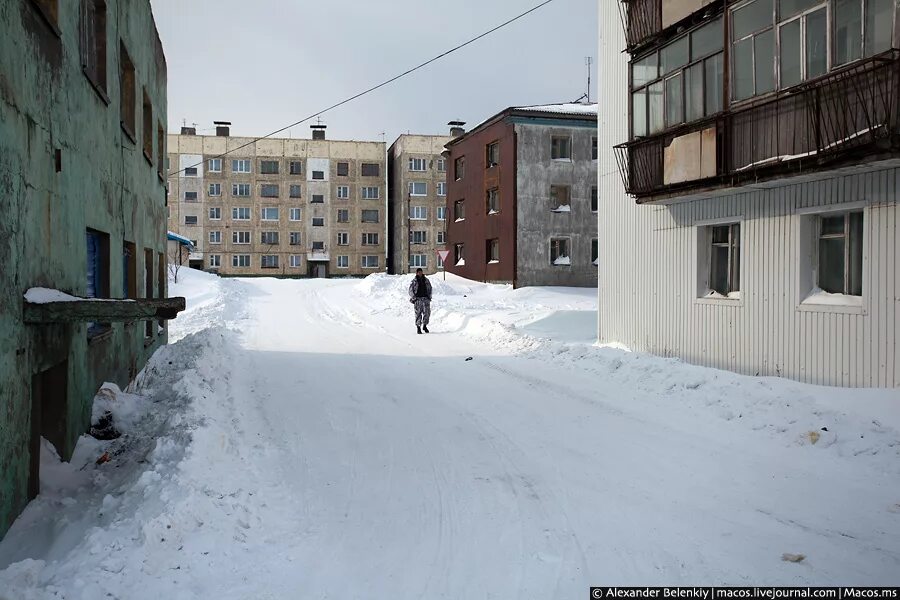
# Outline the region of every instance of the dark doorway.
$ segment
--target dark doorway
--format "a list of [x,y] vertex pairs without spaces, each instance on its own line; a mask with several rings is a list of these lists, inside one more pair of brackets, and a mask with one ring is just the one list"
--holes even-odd
[[29,499],[36,497],[40,491],[40,470],[41,436],[53,444],[60,456],[64,458],[67,416],[67,361],[63,362],[32,377],[30,463],[28,490]]
[[327,265],[323,263],[310,263],[310,271],[309,275],[313,278],[327,278]]

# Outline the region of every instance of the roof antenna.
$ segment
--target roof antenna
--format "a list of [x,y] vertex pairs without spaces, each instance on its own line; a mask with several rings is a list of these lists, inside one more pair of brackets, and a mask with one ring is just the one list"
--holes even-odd
[[585,63],[587,67],[587,88],[586,95],[587,103],[590,105],[591,101],[590,93],[591,95],[591,77],[592,57],[588,56],[589,57],[585,57]]

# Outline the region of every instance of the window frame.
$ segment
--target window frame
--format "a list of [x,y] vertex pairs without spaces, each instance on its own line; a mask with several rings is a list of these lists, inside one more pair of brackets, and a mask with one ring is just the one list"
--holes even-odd
[[486,240],[486,264],[500,264],[500,242],[499,238],[495,238]]
[[[361,214],[360,223],[380,223],[380,215],[378,209],[361,209]],[[365,215],[368,213],[375,213],[375,220],[366,220]]]
[[[223,162],[221,158],[212,158],[207,160],[207,171],[210,173],[221,173],[223,168]],[[216,164],[218,168],[214,167]]]
[[[208,197],[222,197],[221,188],[221,183],[211,182],[208,184],[207,193]],[[213,193],[213,189],[217,189],[217,193]]]
[[[250,254],[242,254],[238,253],[232,255],[232,268],[252,268],[252,258]],[[244,262],[247,264],[240,264]]]
[[[302,222],[302,209],[299,207],[289,207],[289,222]],[[296,213],[296,219],[294,217]]]
[[454,209],[453,214],[455,222],[465,221],[465,199],[460,199],[455,201],[454,202]]
[[[221,212],[221,208],[219,205],[214,207],[208,207],[208,219],[218,221],[222,220]],[[214,211],[217,216],[213,216]]]
[[495,140],[485,145],[485,169],[490,169],[500,165],[500,140]]
[[487,215],[495,215],[501,213],[501,204],[500,191],[499,187],[494,187],[486,190],[486,200],[485,209]]
[[[428,195],[428,186],[427,182],[421,181],[408,181],[408,195],[412,197],[423,197]],[[415,190],[421,185],[422,192],[420,193]]]
[[[551,148],[550,157],[552,161],[558,161],[571,162],[573,159],[573,138],[571,134],[551,134],[550,139]],[[564,145],[560,144],[565,141]]]
[[[428,158],[410,156],[408,162],[408,171],[413,172],[426,172],[428,169]],[[417,166],[421,166],[421,168],[414,168]]]
[[[248,230],[232,230],[232,245],[250,245],[252,242],[252,232]],[[240,241],[244,239],[247,241]]]
[[[260,208],[260,220],[267,222],[276,222],[280,221],[280,208],[271,206],[264,206]],[[275,211],[275,217],[273,218],[269,215],[270,211]]]
[[[823,292],[851,297],[861,298],[864,294],[865,232],[865,210],[852,210],[848,211],[825,213],[816,215],[815,224],[815,259],[814,266],[815,272],[814,285]],[[821,243],[823,239],[843,239],[843,291],[835,292],[827,290],[822,286],[822,260]],[[852,250],[854,243],[852,238],[855,234],[851,228],[853,215],[859,215],[862,240],[858,241],[859,251],[859,265],[852,259]],[[843,218],[843,231],[839,234],[832,233],[826,234],[822,232],[825,219],[838,218]],[[858,274],[860,290],[858,294],[850,291],[852,274],[854,268],[860,269]]]
[[[252,221],[251,207],[232,207],[232,221]],[[242,211],[246,211],[246,217],[239,216],[245,213]]]
[[220,245],[222,242],[221,230],[212,230],[208,232],[208,243],[211,245]]
[[428,219],[428,206],[414,205],[416,206],[410,206],[409,220],[420,221],[424,221]]
[[[572,248],[572,241],[571,237],[565,236],[558,236],[549,238],[549,264],[554,267],[565,266],[571,266]],[[561,257],[569,258],[569,264],[561,263],[557,264],[555,261]],[[563,242],[565,245],[566,253],[562,254],[560,249],[561,249]],[[556,258],[554,258],[554,252],[556,252]]]

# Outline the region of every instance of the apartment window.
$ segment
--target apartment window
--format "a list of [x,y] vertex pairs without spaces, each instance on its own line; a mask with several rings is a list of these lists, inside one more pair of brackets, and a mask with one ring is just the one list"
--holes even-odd
[[251,161],[248,159],[237,159],[232,161],[232,173],[251,173]]
[[417,158],[409,157],[409,171],[422,172],[426,171],[427,167],[427,160],[424,158]]
[[343,255],[337,257],[337,268],[349,268],[349,256]]
[[312,220],[312,226],[315,227],[324,227],[325,223],[324,222],[324,218],[318,217],[314,217]]
[[379,187],[375,186],[363,186],[361,190],[362,199],[372,199],[377,200],[380,196],[380,191]]
[[454,170],[455,180],[462,180],[465,176],[465,158],[464,156],[456,158],[454,162]]
[[221,231],[209,231],[209,244],[221,244]]
[[325,175],[324,171],[317,170],[313,170],[315,171],[312,171],[312,179],[315,180],[323,180],[325,179]]
[[232,244],[247,245],[251,243],[251,231],[232,231]]
[[260,243],[264,245],[280,245],[280,239],[279,232],[275,231],[262,231],[260,234]]
[[232,266],[236,268],[251,267],[251,256],[248,254],[237,254],[232,256]]
[[551,185],[550,190],[550,198],[551,210],[557,212],[567,212],[571,210],[570,204],[571,200],[571,190],[569,186],[559,185]]
[[261,219],[264,221],[279,221],[279,207],[263,207],[261,210]]
[[740,291],[740,224],[729,224],[725,225],[717,225],[709,227],[710,252],[709,275],[708,285],[711,291],[724,296]]
[[349,176],[349,162],[338,162],[336,166],[336,174],[339,176]]
[[442,197],[446,197],[446,183],[444,182],[438,182],[436,185],[436,190],[437,196]]
[[198,240],[191,240],[191,243],[197,251],[198,250],[200,249]]
[[825,292],[858,296],[862,296],[863,217],[862,211],[839,215],[826,215],[818,218],[818,252],[817,285]]
[[302,161],[289,161],[289,173],[292,175],[302,175]]
[[209,207],[209,220],[221,220],[221,207]]
[[436,239],[436,243],[440,245],[442,245],[446,243],[446,232],[442,230],[438,231],[437,230]]
[[289,245],[296,246],[301,245],[301,232],[289,232]]
[[486,192],[486,210],[487,214],[497,214],[500,210],[500,196],[498,188],[492,188]]
[[185,191],[184,194],[184,202],[198,202],[198,192],[194,191]]
[[379,264],[379,256],[361,256],[361,267],[370,269],[374,268],[378,268]]
[[[723,52],[723,20],[719,18],[668,44],[661,49],[632,62],[632,130],[634,138],[656,133],[667,127],[694,120],[720,112],[723,108],[724,73]],[[592,138],[592,158],[597,160],[596,138]]]
[[232,220],[250,220],[251,218],[250,207],[232,207]]
[[732,25],[732,98],[737,101],[775,90],[774,65],[775,60],[774,53],[775,44],[773,0],[755,0],[731,11]]
[[276,184],[261,184],[260,194],[262,198],[277,198],[279,195],[279,186]]
[[491,239],[486,241],[486,256],[488,264],[495,264],[500,262],[500,252],[499,239]]
[[337,235],[337,245],[341,246],[345,246],[349,245],[349,232],[338,232]]
[[379,223],[379,211],[374,209],[363,209],[361,212],[361,222],[366,223]]
[[260,173],[264,175],[275,175],[279,174],[279,161],[275,160],[260,160]]
[[209,268],[221,268],[221,255],[214,254],[209,256]]
[[336,193],[338,199],[350,199],[350,186],[341,186],[337,186]]
[[570,255],[570,242],[569,238],[551,238],[550,243],[550,264],[556,266],[565,266],[571,264]]
[[302,257],[299,255],[292,255],[289,257],[290,263],[290,268],[300,268],[302,265]]
[[593,265],[598,265],[598,239],[594,238],[591,242],[591,260]]
[[366,177],[375,177],[380,176],[380,168],[379,164],[375,163],[361,163],[361,176]]
[[221,196],[221,183],[210,183],[208,186],[208,195],[211,197],[217,197]]
[[598,190],[597,186],[591,186],[591,209],[594,213],[598,212]]
[[289,221],[301,221],[301,209],[295,207],[289,209]]
[[246,184],[242,183],[241,184],[233,183],[232,186],[232,196],[237,197],[249,197],[251,188],[250,184]]
[[409,266],[412,268],[427,268],[427,254],[411,254],[410,257],[410,262]]
[[[826,3],[822,0],[808,1],[780,0],[780,22],[778,28],[780,55],[779,69],[780,77],[780,87],[784,88],[796,85],[807,79],[814,78],[826,73],[828,68],[828,27]],[[816,4],[811,8],[806,8],[811,4]]]
[[198,171],[197,167],[185,167],[183,172],[185,177],[197,177],[198,175]]
[[325,243],[322,241],[313,241],[312,244],[312,250],[317,251],[324,251],[325,249]]
[[184,218],[184,224],[189,226],[193,226],[198,225],[198,217],[195,215],[186,215]]
[[361,233],[361,245],[367,246],[378,245],[378,240],[379,238],[378,233]]
[[123,244],[123,298],[128,298],[130,299],[137,298],[137,265],[136,248],[133,243],[125,241]]
[[349,209],[339,209],[337,212],[337,223],[349,223]]
[[410,220],[427,220],[427,207],[423,206],[410,206]]
[[411,237],[410,242],[413,244],[427,244],[427,231],[417,230],[419,231],[411,231]]
[[408,182],[408,194],[411,196],[427,196],[427,182]]
[[143,92],[143,153],[148,162],[152,164],[153,156],[153,110],[150,98],[145,88]]
[[446,207],[444,206],[438,206],[436,209],[437,220],[442,221],[446,220]]
[[446,159],[442,158],[440,158],[436,160],[436,170],[439,172],[446,172]]
[[320,194],[313,194],[311,198],[311,203],[324,203],[324,195]]
[[124,44],[120,40],[119,51],[120,81],[120,106],[121,124],[123,128],[132,140],[136,141],[136,85],[135,68]]
[[290,198],[302,198],[302,185],[293,184],[289,186],[289,194]]
[[261,255],[261,262],[260,266],[264,269],[277,269],[279,266],[279,259],[278,255]]
[[454,217],[456,221],[461,221],[465,219],[465,205],[464,200],[458,200],[454,202]]
[[208,160],[208,171],[214,173],[218,173],[222,172],[222,159],[216,158]]
[[107,43],[106,4],[105,0],[82,0],[80,10],[79,42],[82,70],[92,83],[104,96],[107,88],[106,57]]
[[488,169],[498,165],[500,161],[500,149],[499,140],[486,145],[485,160],[485,164]]
[[465,264],[464,244],[460,243],[454,245],[454,261],[457,266],[464,266]]
[[551,159],[556,160],[571,160],[572,156],[571,147],[571,136],[551,136]]
[[598,141],[597,137],[592,137],[592,145],[591,156],[592,160],[598,160]]
[[834,63],[838,66],[865,57],[869,57],[889,49],[892,44],[892,26],[894,19],[894,4],[892,0],[837,0],[833,8],[834,38]]

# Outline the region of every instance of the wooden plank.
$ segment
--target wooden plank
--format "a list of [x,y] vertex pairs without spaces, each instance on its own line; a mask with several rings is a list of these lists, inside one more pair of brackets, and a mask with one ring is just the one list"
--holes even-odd
[[185,298],[180,297],[161,299],[111,300],[98,301],[86,299],[75,301],[34,304],[24,301],[24,322],[31,324],[69,323],[84,322],[125,322],[174,319],[186,306]]

